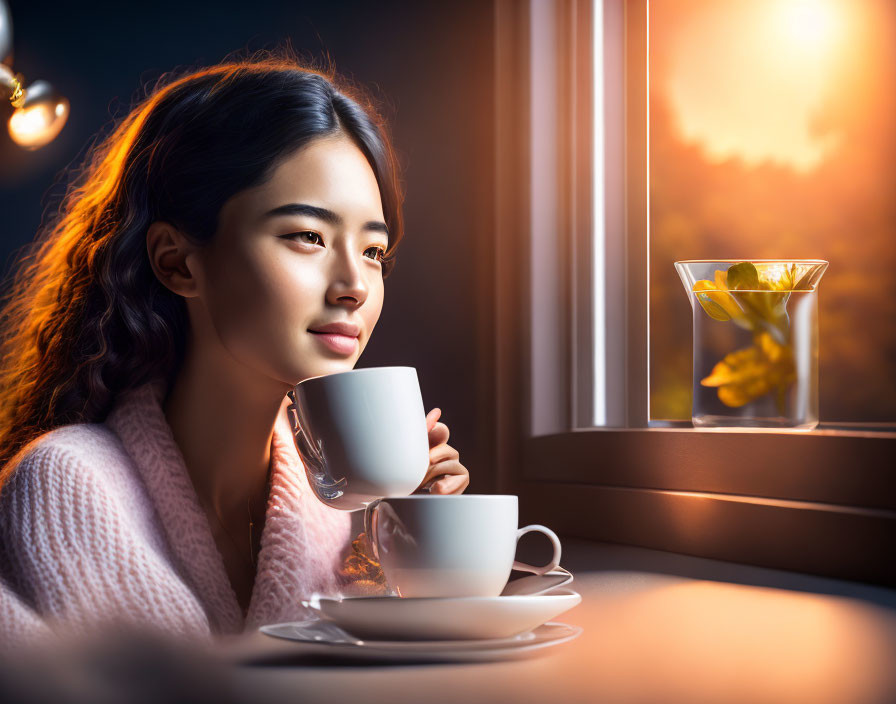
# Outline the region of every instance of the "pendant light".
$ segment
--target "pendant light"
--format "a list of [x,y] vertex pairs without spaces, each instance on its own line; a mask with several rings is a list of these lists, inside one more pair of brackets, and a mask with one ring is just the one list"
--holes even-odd
[[12,41],[12,26],[10,13],[5,0],[0,0],[0,94],[8,99],[15,110],[8,123],[8,130],[12,140],[27,150],[34,150],[52,141],[60,132],[68,118],[70,106],[69,101],[61,95],[46,81],[38,80],[26,87],[23,75],[14,74],[7,60],[11,57]]

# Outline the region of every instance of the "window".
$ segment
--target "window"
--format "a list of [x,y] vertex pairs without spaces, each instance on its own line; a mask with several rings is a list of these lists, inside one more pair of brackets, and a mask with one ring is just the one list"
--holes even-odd
[[896,419],[896,215],[893,196],[896,168],[896,106],[895,4],[873,0],[650,0],[649,7],[650,191],[650,412],[653,419],[689,419],[691,404],[690,309],[672,264],[675,259],[760,258],[821,258],[831,262],[819,288],[819,399],[821,423],[893,423]]
[[[659,155],[649,138],[649,8],[646,0],[496,0],[495,237],[484,244],[483,291],[494,285],[493,307],[480,328],[494,332],[483,352],[494,360],[490,381],[496,398],[495,439],[496,490],[520,495],[521,520],[545,523],[562,533],[755,564],[896,584],[896,573],[884,556],[896,551],[896,491],[888,469],[896,444],[896,432],[822,429],[810,433],[710,431],[651,423],[651,418],[676,418],[672,411],[650,414],[649,399],[662,400],[664,369],[654,368],[660,391],[648,387],[651,346],[656,341],[654,269],[674,278],[673,259],[699,257],[699,253],[666,254],[674,244],[662,228],[658,246],[647,234],[659,214],[648,190]],[[686,312],[670,339],[690,350],[690,315],[682,285],[676,279],[668,300]],[[667,4],[688,11],[702,6],[694,1]],[[799,250],[794,257],[820,256]],[[689,364],[682,379],[690,386]]]

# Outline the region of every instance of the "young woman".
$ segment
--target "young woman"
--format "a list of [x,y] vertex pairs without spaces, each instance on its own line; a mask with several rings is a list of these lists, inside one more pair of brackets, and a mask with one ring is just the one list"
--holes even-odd
[[[7,592],[0,600],[0,625],[31,623],[28,607],[50,622],[88,630],[112,620],[201,635],[228,632],[302,616],[301,596],[343,589],[353,578],[340,568],[350,542],[350,514],[324,506],[311,493],[286,420],[287,391],[304,378],[352,369],[370,338],[383,306],[384,286],[402,236],[401,192],[394,155],[381,118],[362,93],[283,54],[224,63],[160,82],[91,153],[44,236],[25,260],[5,307],[0,408],[0,568]],[[427,415],[431,463],[423,483],[434,493],[462,493],[470,479],[435,408]]]

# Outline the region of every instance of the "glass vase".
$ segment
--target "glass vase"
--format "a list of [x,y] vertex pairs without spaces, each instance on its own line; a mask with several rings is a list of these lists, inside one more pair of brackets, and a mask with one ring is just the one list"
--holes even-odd
[[820,260],[692,260],[675,262],[675,267],[689,297],[692,309],[693,331],[693,392],[692,421],[696,428],[767,428],[809,430],[818,424],[818,331],[817,306],[818,284],[829,263]]

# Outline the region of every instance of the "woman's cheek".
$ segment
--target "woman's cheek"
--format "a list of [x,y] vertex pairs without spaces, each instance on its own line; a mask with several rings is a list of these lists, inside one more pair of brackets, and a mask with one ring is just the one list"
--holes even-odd
[[234,358],[269,375],[277,377],[282,373],[282,355],[289,356],[289,343],[299,310],[307,297],[291,295],[290,282],[283,280],[282,273],[270,268],[247,266],[215,281],[214,292],[210,297],[212,321],[221,343]]

